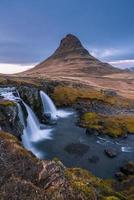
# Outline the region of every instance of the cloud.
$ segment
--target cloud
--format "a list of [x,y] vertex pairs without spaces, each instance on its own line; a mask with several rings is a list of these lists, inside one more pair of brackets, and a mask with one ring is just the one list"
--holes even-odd
[[19,64],[14,64],[0,63],[0,73],[7,74],[12,74],[21,72],[29,69],[34,67],[36,64],[36,63],[28,65],[24,65],[26,66]]
[[118,67],[122,69],[133,67],[134,67],[134,59],[130,60],[118,60],[109,62],[110,64],[116,67]]
[[103,48],[105,47],[99,48],[94,48],[94,47],[89,50],[90,53],[95,57],[105,62],[117,60],[127,60],[134,59],[134,53],[133,55],[134,49],[134,47],[130,46],[123,46],[125,47],[109,48]]
[[91,54],[95,57],[102,59],[107,59],[107,58],[119,55],[124,52],[121,51],[123,50],[117,49],[111,49],[113,48],[107,49],[99,49],[95,48],[97,49],[92,49],[91,52]]

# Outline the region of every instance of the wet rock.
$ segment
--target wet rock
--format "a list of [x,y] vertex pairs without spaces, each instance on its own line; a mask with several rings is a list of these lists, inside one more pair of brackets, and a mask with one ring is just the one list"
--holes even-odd
[[131,161],[125,164],[125,165],[120,168],[121,172],[125,174],[126,175],[134,175],[134,162],[131,162]]
[[112,96],[110,97],[116,96],[117,96],[117,95],[116,91],[109,89],[105,90],[101,90],[101,93],[107,96]]
[[88,162],[94,163],[98,163],[99,161],[99,157],[97,156],[93,156],[88,159],[90,161]]
[[38,88],[25,86],[20,86],[19,88],[18,86],[18,91],[20,95],[20,96],[24,101],[25,103],[29,105],[36,114],[40,120],[41,122],[43,119],[43,112],[42,114],[43,109],[40,95],[40,90],[36,89]]
[[15,103],[11,101],[6,101],[6,100],[0,103],[0,122],[1,130],[7,131],[8,132],[14,135],[18,138],[20,139],[23,132],[24,127],[23,126],[19,118],[19,112],[17,104],[15,104]]
[[119,181],[123,181],[124,180],[126,176],[123,174],[125,173],[123,173],[119,171],[120,172],[116,172],[115,175],[115,176]]
[[79,100],[75,103],[74,108],[81,114],[85,113],[86,112],[94,112],[102,114],[117,114],[117,113],[122,111],[118,108],[100,100],[95,100],[81,99],[77,99]]
[[92,135],[92,134],[96,135],[96,136],[100,134],[99,131],[93,128],[87,128],[86,131],[87,136],[88,135]]
[[85,144],[77,143],[73,143],[68,145],[63,149],[66,151],[70,154],[75,154],[81,156],[82,156],[86,153],[88,152],[89,148],[89,146]]
[[116,149],[110,148],[108,148],[104,150],[105,154],[110,158],[113,158],[117,156],[117,152]]

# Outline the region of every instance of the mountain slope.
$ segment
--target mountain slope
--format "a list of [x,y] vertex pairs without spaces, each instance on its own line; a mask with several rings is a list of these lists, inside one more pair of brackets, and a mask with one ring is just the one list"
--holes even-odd
[[97,59],[91,55],[89,53],[83,46],[80,41],[77,37],[69,33],[66,37],[61,40],[60,45],[52,55],[47,59],[41,63],[39,64],[34,68],[24,73],[27,75],[35,75],[39,74],[43,75],[60,76],[76,76],[80,77],[85,75],[83,74],[94,75],[106,75],[108,74],[122,72],[122,70],[115,68],[109,64],[105,63],[102,62]]

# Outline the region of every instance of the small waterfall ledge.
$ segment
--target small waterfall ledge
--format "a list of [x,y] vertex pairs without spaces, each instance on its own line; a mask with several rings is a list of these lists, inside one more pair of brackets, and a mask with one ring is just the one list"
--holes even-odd
[[42,101],[43,107],[43,111],[44,115],[49,116],[52,120],[56,120],[58,118],[65,118],[74,113],[72,112],[68,112],[64,110],[60,109],[57,109],[50,97],[44,92],[42,91],[40,91],[40,96]]
[[[40,141],[47,140],[51,140],[52,138],[52,132],[53,128],[51,126],[47,127],[49,126],[42,124],[41,125],[36,115],[33,111],[21,98],[18,91],[17,91],[15,87],[6,87],[8,88],[4,88],[0,89],[0,93],[3,98],[9,100],[16,102],[16,103],[18,107],[18,115],[22,124],[24,128],[22,136],[22,142],[25,148],[30,151],[38,157],[41,158],[42,156],[34,146],[35,143]],[[40,96],[42,101],[43,107],[43,112],[45,116],[51,117],[52,120],[56,120],[59,118],[63,118],[67,117],[72,114],[74,113],[70,112],[67,112],[63,110],[57,110],[57,109],[50,97],[44,92],[42,91],[40,91]],[[25,123],[24,114],[20,103],[21,101],[24,105],[28,114],[26,121]]]

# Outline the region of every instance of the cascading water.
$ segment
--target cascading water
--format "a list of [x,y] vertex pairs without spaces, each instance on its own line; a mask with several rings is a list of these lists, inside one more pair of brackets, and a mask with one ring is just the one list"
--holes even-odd
[[40,123],[38,119],[30,107],[25,103],[24,104],[28,113],[27,121],[27,125],[24,131],[23,137],[24,135],[25,137],[25,132],[26,134],[28,133],[30,141],[33,142],[35,142],[39,140],[46,139],[51,139],[50,134],[49,134],[51,131],[51,129],[45,129],[41,130],[40,127]]
[[44,114],[49,116],[50,115],[52,119],[57,119],[57,111],[56,107],[53,102],[47,94],[42,91],[40,91],[40,94],[43,105],[43,110]]
[[58,110],[51,99],[45,92],[41,91],[40,92],[40,96],[42,101],[43,107],[43,111],[46,116],[50,116],[52,120],[53,119],[55,120],[59,117],[64,118],[69,116],[69,115],[73,114],[72,112],[68,112],[64,110]]
[[[37,149],[34,146],[33,148],[33,143],[40,141],[40,140],[51,139],[51,136],[50,136],[52,129],[45,127],[45,125],[42,127],[45,129],[40,129],[41,124],[40,123],[38,119],[30,107],[21,99],[19,94],[15,87],[10,88],[8,87],[6,88],[0,88],[0,94],[2,97],[2,98],[16,102],[16,103],[18,107],[18,111],[19,117],[21,122],[24,127],[22,138],[22,142],[25,148],[29,150],[38,157],[41,158],[41,156]],[[25,123],[24,117],[24,114],[22,108],[20,104],[20,102],[22,102],[27,110],[28,116]]]
[[27,111],[28,115],[27,120],[27,125],[24,130],[23,132],[22,139],[23,144],[25,148],[33,152],[37,157],[41,158],[41,155],[39,151],[35,148],[33,144],[41,140],[50,139],[51,139],[51,136],[50,136],[52,129],[45,129],[41,130],[40,128],[40,124],[38,119],[32,110],[27,104],[23,102]]

